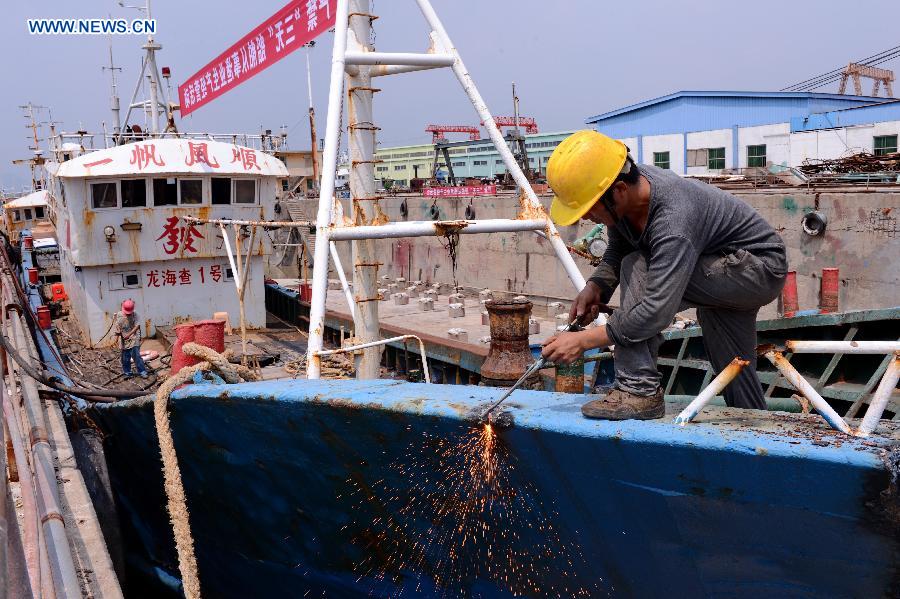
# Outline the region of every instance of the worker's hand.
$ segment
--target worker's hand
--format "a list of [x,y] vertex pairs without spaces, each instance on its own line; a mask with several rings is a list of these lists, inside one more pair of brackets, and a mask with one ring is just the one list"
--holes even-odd
[[569,313],[569,323],[578,318],[578,324],[585,325],[596,320],[600,312],[611,313],[610,308],[601,302],[601,291],[599,285],[589,280],[585,286],[575,299]]
[[542,356],[555,363],[565,364],[569,364],[581,358],[584,352],[588,349],[585,344],[588,331],[582,331],[578,332],[561,332],[556,334],[548,339],[543,343]]

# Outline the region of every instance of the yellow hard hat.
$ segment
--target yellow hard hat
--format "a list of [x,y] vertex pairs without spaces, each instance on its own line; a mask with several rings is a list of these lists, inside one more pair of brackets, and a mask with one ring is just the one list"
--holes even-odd
[[551,218],[560,226],[571,225],[584,216],[613,183],[625,164],[628,152],[626,147],[621,141],[613,139],[594,130],[581,130],[569,136],[558,145],[550,157],[546,169],[547,182],[555,194],[551,207]]

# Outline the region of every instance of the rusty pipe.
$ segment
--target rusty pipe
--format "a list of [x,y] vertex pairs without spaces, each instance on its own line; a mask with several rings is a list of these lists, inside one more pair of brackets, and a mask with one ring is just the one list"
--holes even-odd
[[697,396],[694,400],[689,403],[676,417],[674,421],[677,424],[685,425],[693,420],[703,407],[707,404],[732,381],[739,375],[743,368],[750,363],[736,356]]
[[814,407],[825,420],[835,429],[849,435],[853,434],[849,426],[809,383],[790,363],[780,352],[769,350],[763,354],[795,388],[812,403]]
[[867,436],[874,431],[891,397],[900,377],[900,352],[895,352],[882,379],[872,397],[865,415],[861,424],[857,432],[857,436]]

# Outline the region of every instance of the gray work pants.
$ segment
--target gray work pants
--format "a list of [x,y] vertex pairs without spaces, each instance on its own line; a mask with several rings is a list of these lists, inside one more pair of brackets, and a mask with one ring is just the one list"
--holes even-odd
[[[761,409],[766,407],[761,385],[756,373],[756,318],[759,308],[774,300],[782,291],[787,267],[784,256],[757,257],[744,250],[739,250],[731,255],[701,255],[684,294],[680,309],[697,308],[698,319],[703,331],[703,341],[707,356],[715,372],[721,372],[737,355],[751,363],[725,388],[724,395],[727,406]],[[641,342],[615,345],[616,388],[642,396],[652,395],[660,386],[661,377],[656,362],[663,335],[659,334]],[[647,259],[643,253],[636,251],[623,258],[620,273],[621,310],[630,311],[643,297],[647,275]]]

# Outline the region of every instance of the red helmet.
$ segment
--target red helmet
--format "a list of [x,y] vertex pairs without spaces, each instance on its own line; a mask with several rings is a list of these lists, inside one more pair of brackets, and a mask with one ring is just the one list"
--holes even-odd
[[121,307],[124,314],[128,315],[133,313],[135,308],[135,302],[129,299],[124,301],[123,300]]

